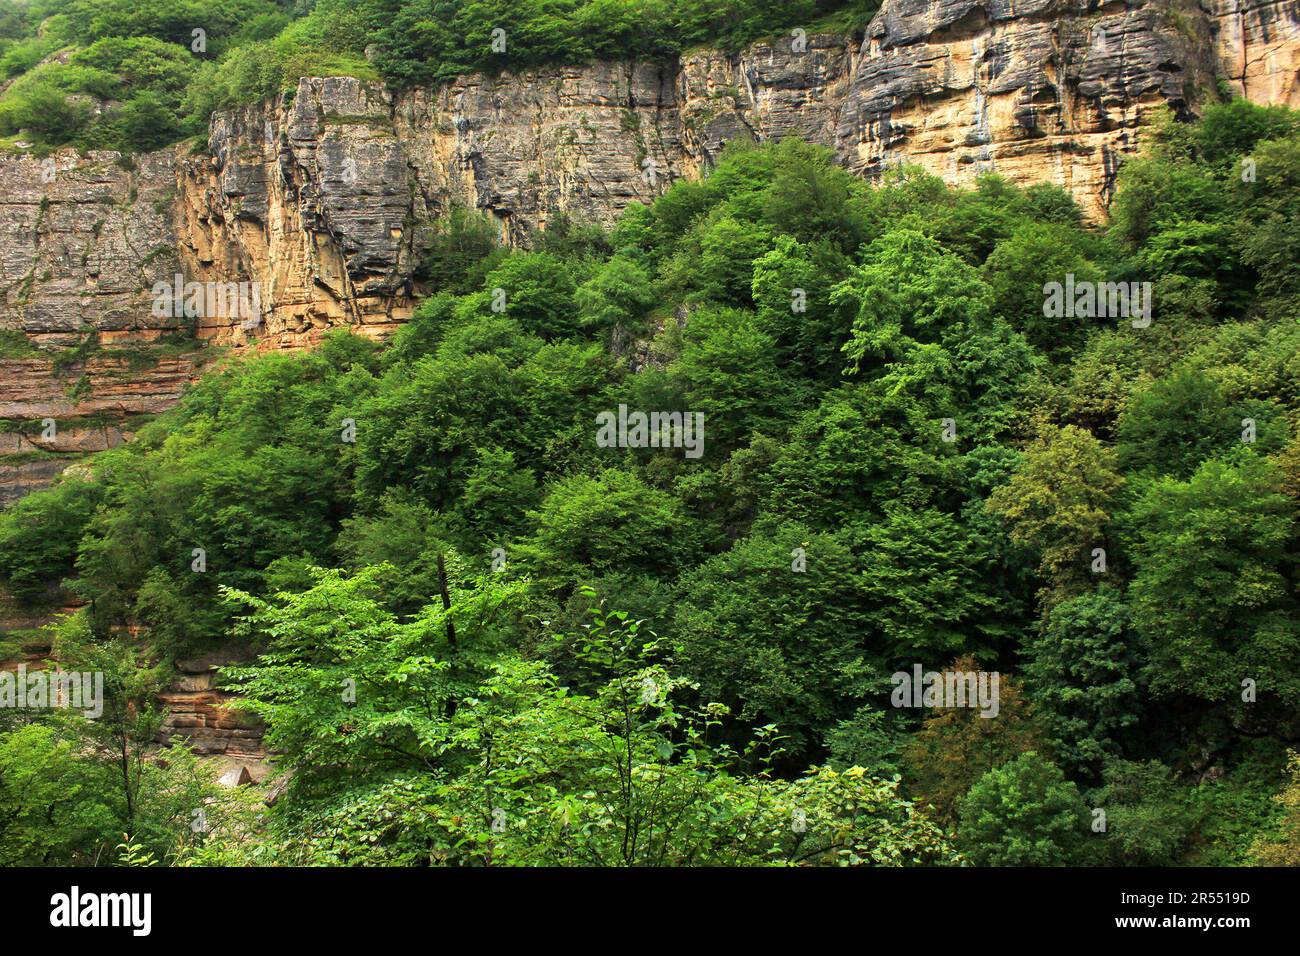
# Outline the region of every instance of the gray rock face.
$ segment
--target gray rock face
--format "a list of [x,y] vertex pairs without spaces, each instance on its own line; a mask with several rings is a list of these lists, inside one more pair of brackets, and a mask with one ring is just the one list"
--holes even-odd
[[0,156],[0,328],[24,332],[34,345],[58,347],[75,344],[85,330],[94,329],[111,334],[175,328],[176,322],[155,320],[149,308],[153,281],[170,277],[178,264],[171,211],[175,192],[173,151],[169,150],[127,159],[114,152],[93,152],[82,158],[69,149],[40,160],[27,154]]
[[581,219],[610,223],[632,201],[649,201],[674,179],[684,175],[685,154],[674,86],[676,72],[671,67],[651,64],[599,63],[584,67],[539,69],[493,77],[471,75],[435,90],[419,90],[401,97],[395,108],[395,124],[414,174],[414,211],[418,219],[434,220],[456,202],[486,210],[499,222],[505,240],[523,244],[556,211],[564,209]]
[[34,460],[15,459],[6,457],[0,457],[0,507],[31,493],[46,487],[59,475],[69,467],[70,461],[52,457]]
[[839,116],[849,94],[857,45],[850,36],[814,34],[777,43],[755,45],[737,57],[707,52],[689,55],[680,63],[677,100],[686,132],[685,143],[691,158],[690,170],[697,173],[715,160],[724,142],[737,138],[776,139],[792,136],[834,147]]

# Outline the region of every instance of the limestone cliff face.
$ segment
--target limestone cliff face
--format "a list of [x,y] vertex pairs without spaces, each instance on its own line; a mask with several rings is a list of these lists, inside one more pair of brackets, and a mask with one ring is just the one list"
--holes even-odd
[[1215,34],[1219,73],[1238,94],[1260,102],[1300,107],[1300,45],[1297,41],[1297,23],[1300,19],[1300,0],[1202,0],[1211,18],[1211,28]]
[[154,282],[180,271],[174,223],[176,188],[174,152],[168,151],[127,159],[114,153],[92,153],[82,158],[67,150],[42,160],[24,155],[0,157],[0,505],[46,483],[81,456],[121,443],[138,419],[173,406],[197,366],[198,356],[158,344],[159,337],[178,329],[179,320],[153,317],[150,290]]
[[410,313],[412,183],[406,150],[394,131],[391,98],[348,78],[304,78],[293,98],[214,116],[206,153],[179,159],[176,170],[178,251],[187,279],[202,282],[256,281],[263,311],[258,325],[207,314],[200,319],[200,336],[228,344],[254,339],[294,345],[312,333],[339,324],[381,329]]
[[22,330],[34,346],[72,347],[93,330],[106,342],[129,337],[142,340],[155,336],[163,328],[151,320],[148,290],[153,281],[179,269],[173,221],[173,204],[175,195],[174,156],[171,150],[131,158],[95,151],[82,158],[67,150],[41,160],[28,155],[0,156],[0,313],[6,330]]
[[486,209],[499,223],[503,241],[526,244],[537,229],[544,229],[549,215],[563,208],[579,218],[611,223],[630,202],[651,200],[662,187],[686,173],[674,65],[599,63],[581,67],[555,67],[493,77],[471,75],[435,90],[418,90],[402,96],[395,105],[394,121],[413,175],[413,211],[417,221],[434,222],[454,202]]
[[1139,134],[1154,107],[1166,105],[1181,113],[1215,78],[1209,24],[1192,2],[1112,3],[1051,0],[940,0],[900,0],[887,6],[872,24],[837,130],[840,150],[848,167],[868,173],[893,160],[918,161],[951,182],[964,182],[983,172],[996,171],[1017,182],[1050,181],[1071,190],[1093,217],[1101,217],[1121,156],[1137,149]]
[[[1300,0],[889,0],[856,36],[794,34],[731,55],[701,50],[664,63],[603,63],[464,77],[442,86],[394,95],[347,78],[304,78],[292,96],[214,116],[207,142],[128,159],[105,153],[0,157],[0,434],[0,501],[41,485],[78,456],[127,438],[140,418],[170,406],[213,349],[167,344],[192,328],[210,346],[301,347],[336,325],[381,338],[403,321],[424,289],[416,266],[429,233],[455,202],[484,210],[498,222],[503,241],[526,246],[557,212],[609,224],[631,203],[651,200],[677,179],[702,175],[728,140],[799,137],[829,146],[848,169],[871,178],[896,161],[916,162],[956,184],[993,170],[1018,183],[1054,182],[1070,190],[1094,218],[1103,215],[1122,158],[1135,152],[1157,106],[1190,115],[1217,81],[1259,102],[1300,105]],[[180,274],[185,283],[244,283],[257,294],[239,313],[208,309],[191,316],[158,307],[154,287]],[[45,438],[40,421],[57,419],[57,437]]]

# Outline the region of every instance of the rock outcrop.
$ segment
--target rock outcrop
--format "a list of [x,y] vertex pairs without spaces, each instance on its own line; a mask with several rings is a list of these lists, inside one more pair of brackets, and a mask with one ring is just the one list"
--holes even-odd
[[54,477],[89,454],[111,448],[129,440],[138,424],[174,405],[199,369],[203,356],[196,354],[159,354],[143,350],[109,349],[63,363],[64,353],[55,352],[48,357],[0,359],[0,453],[0,505],[48,484]]
[[1208,25],[1191,3],[1063,3],[1056,0],[943,0],[901,0],[887,5],[872,23],[838,127],[839,149],[848,167],[870,174],[894,159],[918,162],[952,182],[968,181],[982,172],[995,171],[1016,182],[1050,181],[1069,189],[1095,219],[1103,213],[1122,154],[1133,152],[1154,108],[1164,106],[1186,115],[1190,103],[1215,80]]
[[250,339],[297,345],[325,328],[346,324],[381,335],[410,313],[412,184],[406,152],[394,129],[391,97],[348,78],[314,78],[302,80],[294,97],[214,116],[206,154],[187,156],[178,162],[177,234],[187,282],[255,282],[262,311],[250,321],[233,322],[224,314],[199,317],[199,335],[216,341],[240,344]]
[[247,765],[264,760],[267,755],[262,743],[263,729],[259,721],[228,707],[234,695],[217,687],[218,668],[240,660],[238,650],[211,653],[196,659],[176,661],[174,676],[168,688],[158,695],[158,705],[166,710],[166,719],[158,734],[158,743],[166,743],[179,736],[198,754],[206,756],[218,755],[228,757]]
[[1259,102],[1300,107],[1300,45],[1297,41],[1297,22],[1300,18],[1300,0],[1202,0],[1211,18],[1210,27],[1215,37],[1219,75],[1226,80],[1234,93]]
[[525,244],[555,211],[565,210],[578,219],[611,223],[631,201],[648,201],[675,179],[687,174],[688,154],[682,142],[676,67],[668,64],[599,63],[580,67],[549,67],[496,76],[471,75],[434,90],[419,90],[400,96],[394,107],[396,129],[413,173],[413,212],[417,221],[434,221],[456,202],[488,211],[499,223],[503,240]]
[[[1135,153],[1157,107],[1191,116],[1219,82],[1255,101],[1300,106],[1300,0],[889,0],[856,35],[793,33],[730,55],[704,49],[664,63],[597,63],[463,77],[438,87],[393,94],[347,78],[304,78],[293,95],[214,116],[207,141],[128,159],[109,153],[0,156],[0,432],[21,433],[0,447],[0,501],[39,486],[80,455],[127,438],[141,418],[171,406],[215,346],[302,347],[337,325],[381,339],[406,319],[424,287],[417,267],[428,236],[455,203],[491,214],[506,242],[527,246],[558,212],[608,225],[632,202],[651,200],[676,179],[702,175],[728,141],[796,136],[826,145],[851,171],[873,178],[894,162],[916,162],[955,184],[992,170],[1018,183],[1054,182],[1070,190],[1094,219],[1102,216],[1124,156]],[[158,293],[188,282],[209,293],[198,307],[181,307],[178,295]],[[56,418],[62,446],[44,438],[38,422]],[[212,289],[230,291],[234,307],[213,307]],[[192,334],[210,347],[199,350],[181,344]]]

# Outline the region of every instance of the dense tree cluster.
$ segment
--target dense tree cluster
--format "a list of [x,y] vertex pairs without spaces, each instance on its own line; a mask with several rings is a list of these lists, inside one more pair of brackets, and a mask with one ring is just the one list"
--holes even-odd
[[[1287,250],[1300,228],[1300,118],[1234,101],[1208,107],[1200,123],[1161,125],[1146,156],[1124,167],[1109,226],[1091,228],[1059,188],[1017,188],[992,175],[961,191],[910,167],[874,187],[837,168],[826,151],[795,141],[730,149],[704,180],[676,183],[650,206],[632,205],[608,234],[559,219],[528,251],[496,249],[472,210],[452,215],[425,263],[430,295],[385,347],[339,332],[313,352],[250,358],[208,376],[133,442],[0,513],[0,574],[29,603],[65,583],[86,605],[59,625],[58,651],[110,660],[119,699],[144,699],[158,664],[238,640],[262,656],[228,673],[293,775],[286,796],[261,815],[233,805],[228,829],[178,841],[161,820],[191,784],[187,762],[140,757],[144,727],[123,726],[114,764],[76,744],[85,728],[30,714],[0,734],[1,860],[58,863],[111,855],[134,805],[129,853],[185,862],[690,864],[725,863],[1225,864],[1296,859],[1295,781],[1285,773],[1300,714],[1296,569],[1300,496],[1300,260]],[[1047,315],[1044,287],[1070,273],[1079,281],[1154,283],[1152,322]],[[619,408],[705,414],[703,454],[672,447],[601,447],[596,416]],[[914,670],[999,673],[998,710],[894,706],[890,675]],[[33,766],[68,779],[49,839],[36,839]],[[143,702],[116,723],[146,720]]]

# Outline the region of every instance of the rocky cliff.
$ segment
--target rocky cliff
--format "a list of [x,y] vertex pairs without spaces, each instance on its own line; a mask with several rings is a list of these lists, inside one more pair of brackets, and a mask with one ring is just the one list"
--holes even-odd
[[[730,55],[701,50],[667,63],[602,63],[463,77],[446,85],[394,95],[347,78],[304,78],[292,96],[214,116],[207,141],[132,158],[103,153],[0,157],[0,488],[0,501],[39,486],[79,457],[127,439],[140,420],[173,404],[190,378],[224,346],[299,347],[339,324],[381,338],[407,317],[422,288],[416,267],[424,241],[453,203],[469,204],[493,216],[505,241],[525,246],[557,211],[609,224],[629,203],[650,200],[678,178],[700,175],[727,141],[797,136],[829,146],[849,169],[872,178],[896,161],[916,162],[956,184],[993,170],[1019,183],[1051,181],[1071,190],[1094,218],[1103,215],[1121,160],[1135,152],[1157,106],[1190,115],[1219,82],[1259,102],[1300,105],[1300,0],[889,0],[858,35],[792,34]],[[158,290],[189,283],[231,290],[233,307],[159,307]]]

